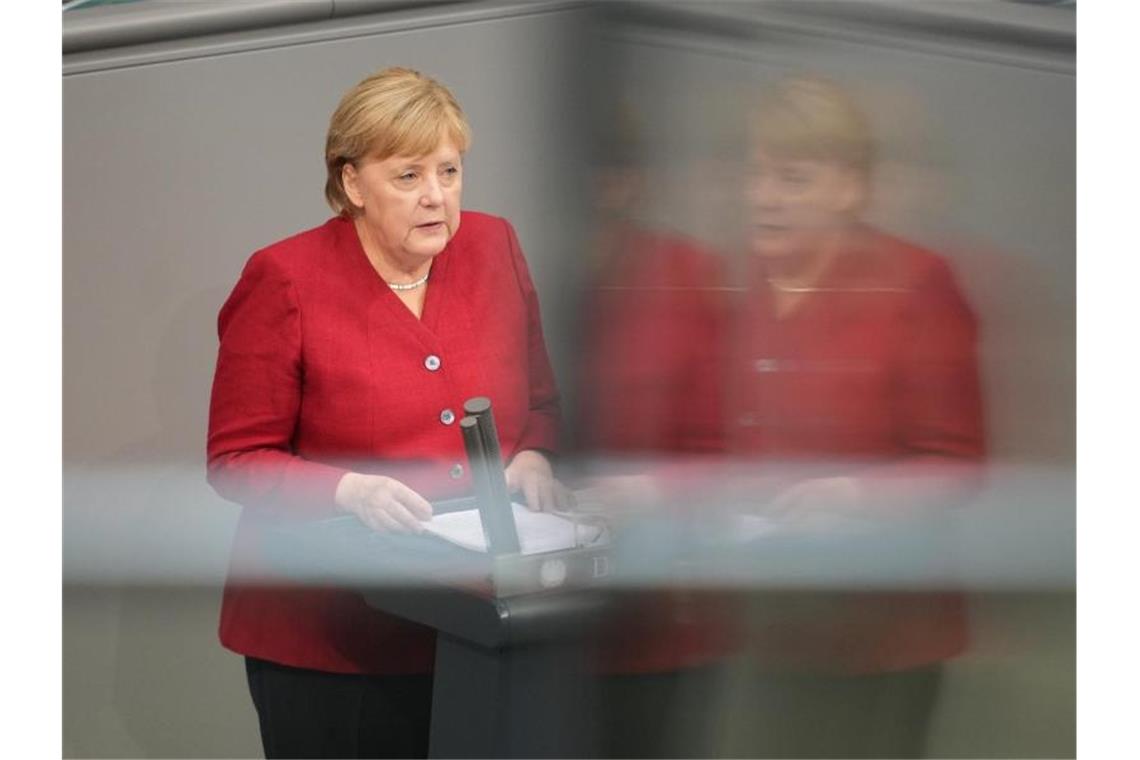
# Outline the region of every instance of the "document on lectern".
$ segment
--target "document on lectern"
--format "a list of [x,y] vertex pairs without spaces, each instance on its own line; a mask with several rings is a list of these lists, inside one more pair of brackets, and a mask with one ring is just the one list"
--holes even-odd
[[[603,542],[605,530],[600,526],[580,523],[559,515],[541,512],[534,512],[517,503],[511,503],[522,554],[527,555],[569,549]],[[474,551],[487,552],[487,543],[477,508],[437,515],[423,525],[426,531],[459,546]]]

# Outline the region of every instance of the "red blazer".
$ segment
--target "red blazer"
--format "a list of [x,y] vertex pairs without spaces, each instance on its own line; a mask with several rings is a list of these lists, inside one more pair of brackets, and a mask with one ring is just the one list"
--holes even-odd
[[[721,258],[680,235],[659,233],[623,224],[607,230],[603,265],[588,294],[579,381],[579,442],[587,455],[609,457],[620,463],[622,457],[641,458],[659,455],[704,455],[720,453],[724,447],[721,420],[722,359],[720,349],[727,306]],[[705,664],[729,655],[737,645],[730,603],[716,592],[666,588],[624,595],[599,644],[599,668],[606,673],[642,673],[670,671]]]
[[727,303],[720,257],[685,238],[624,225],[611,229],[607,259],[588,292],[580,374],[580,443],[587,452],[637,456],[655,453],[717,453],[723,449],[720,400],[723,362],[719,350]]
[[[822,283],[789,316],[776,317],[761,262],[755,262],[743,289],[726,290],[711,256],[688,244],[643,233],[628,235],[621,257],[609,265],[592,311],[598,326],[588,344],[586,441],[610,454],[720,452],[751,463],[760,483],[789,477],[789,464],[812,466],[816,475],[857,477],[872,498],[888,501],[902,513],[937,487],[948,497],[965,497],[977,486],[985,450],[982,407],[976,355],[977,325],[945,262],[931,252],[867,228],[859,230]],[[962,652],[968,643],[963,598],[955,593],[838,593],[807,602],[794,598],[775,606],[749,630],[751,652],[767,664],[855,672],[891,670],[935,662]],[[677,616],[677,607],[659,606],[657,621],[643,609],[633,613],[627,633],[616,640],[613,668],[656,671],[693,664],[732,648],[737,634],[713,595],[685,594],[685,604],[705,607]]]
[[[729,450],[770,465],[775,475],[788,464],[804,462],[821,474],[854,477],[875,505],[903,517],[923,500],[952,501],[970,497],[980,482],[985,440],[977,355],[977,322],[945,261],[925,249],[868,228],[858,229],[818,287],[784,318],[775,314],[761,264],[753,271],[730,370]],[[969,643],[963,596],[953,592],[823,594],[812,600],[771,601],[764,619],[753,630],[753,654],[776,666],[801,666],[847,672],[870,672],[903,669],[937,662],[961,653]]]
[[432,500],[469,493],[470,483],[458,421],[464,399],[482,394],[493,401],[504,458],[526,449],[555,450],[560,420],[559,397],[545,348],[536,293],[515,234],[506,219],[463,211],[459,230],[433,264],[421,319],[417,320],[370,266],[351,221],[340,217],[254,253],[218,317],[220,345],[211,401],[208,441],[208,479],[219,494],[243,506],[221,612],[220,639],[232,651],[288,665],[344,673],[405,673],[430,671],[434,656],[434,632],[370,610],[357,593],[342,589],[289,587],[271,579],[253,586],[248,579],[268,573],[262,554],[263,530],[283,517],[311,519],[340,515],[332,499],[339,479],[350,470],[392,475]]
[[981,459],[985,450],[980,386],[976,359],[977,323],[946,263],[937,255],[901,240],[864,227],[856,232],[814,291],[789,316],[776,317],[761,264],[753,268],[733,359],[730,449],[772,459],[823,458],[835,460],[853,458],[912,465],[915,458]]

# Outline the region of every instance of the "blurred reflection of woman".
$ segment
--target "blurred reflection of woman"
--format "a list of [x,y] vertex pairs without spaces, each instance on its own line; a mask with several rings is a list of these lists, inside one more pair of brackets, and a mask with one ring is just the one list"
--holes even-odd
[[[718,336],[725,315],[721,257],[704,244],[671,230],[652,229],[638,219],[647,176],[634,112],[623,102],[612,129],[601,137],[595,195],[596,230],[589,257],[593,265],[582,314],[582,358],[579,365],[578,439],[598,484],[638,486],[647,460],[706,458],[721,451]],[[707,755],[720,664],[734,648],[724,602],[716,596],[671,584],[659,584],[650,589],[616,591],[598,644],[599,694],[596,711],[602,757],[666,757]],[[664,512],[661,502],[651,499],[653,515]],[[615,528],[622,528],[622,516],[610,515]]]
[[[754,461],[782,485],[765,510],[786,522],[823,528],[854,519],[903,520],[964,499],[978,486],[985,445],[976,352],[977,324],[946,262],[932,252],[864,225],[860,218],[869,198],[874,152],[868,122],[849,96],[835,84],[812,77],[782,80],[763,97],[753,120],[749,193],[751,248],[745,302],[734,335],[728,378],[730,414],[725,449]],[[939,663],[966,650],[967,630],[963,598],[955,592],[884,593],[868,591],[795,598],[784,605],[769,603],[753,623],[751,650],[763,666],[792,675],[763,677],[758,710],[776,710],[755,724],[758,754],[788,756],[913,756],[920,754],[938,683]]]

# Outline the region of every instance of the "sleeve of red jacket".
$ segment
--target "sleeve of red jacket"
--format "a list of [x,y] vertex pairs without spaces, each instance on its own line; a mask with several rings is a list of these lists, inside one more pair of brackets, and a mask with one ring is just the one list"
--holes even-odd
[[962,296],[947,265],[937,259],[917,287],[908,313],[904,314],[905,328],[898,367],[896,425],[904,444],[916,453],[980,460],[985,449],[980,381],[977,360],[978,329],[975,317]]
[[523,432],[513,454],[523,450],[531,449],[554,453],[558,452],[561,417],[560,398],[552,368],[547,354],[541,321],[541,314],[536,291],[514,229],[509,222],[505,222],[512,261],[517,279],[525,300],[527,313],[529,393],[529,412]]
[[948,266],[941,259],[932,259],[920,278],[902,316],[903,328],[894,371],[894,427],[898,441],[907,453],[897,462],[874,468],[861,479],[868,492],[880,495],[887,502],[957,502],[972,495],[984,482],[985,435],[982,396],[977,356],[978,329],[976,319],[961,293]]
[[207,448],[208,481],[221,496],[244,506],[284,515],[317,518],[337,513],[334,498],[337,483],[347,470],[307,460],[293,453],[292,442],[300,408],[302,381],[302,355],[301,312],[294,285],[280,264],[264,251],[253,255],[219,314],[218,325],[220,345],[212,390]]

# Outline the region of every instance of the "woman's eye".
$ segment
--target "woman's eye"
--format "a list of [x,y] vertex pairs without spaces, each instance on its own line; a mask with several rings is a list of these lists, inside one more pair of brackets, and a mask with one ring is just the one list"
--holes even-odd
[[458,167],[448,167],[443,171],[449,176],[454,176],[458,174]]
[[399,180],[403,182],[408,182],[413,181],[416,177],[415,173],[411,172],[407,172],[399,176]]

